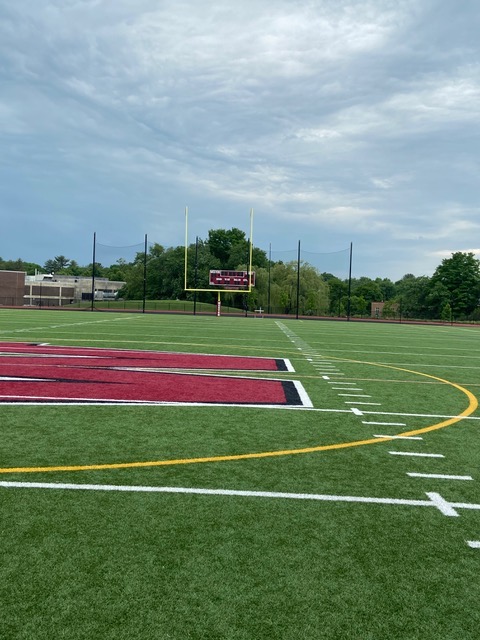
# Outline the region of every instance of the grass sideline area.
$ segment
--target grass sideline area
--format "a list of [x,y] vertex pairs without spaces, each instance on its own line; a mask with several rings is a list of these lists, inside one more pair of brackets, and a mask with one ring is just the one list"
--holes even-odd
[[[186,313],[193,314],[195,312],[199,314],[209,314],[216,315],[217,308],[216,304],[201,302],[195,303],[189,300],[144,300],[126,300],[123,299],[119,300],[95,300],[94,305],[94,310],[129,311],[142,311],[144,307],[146,312],[163,312]],[[244,315],[245,311],[238,307],[234,307],[224,304],[222,300],[222,314]],[[71,308],[77,308],[91,310],[92,305],[91,301],[80,301],[73,303]]]
[[[15,482],[20,486],[0,486],[1,523],[0,638],[25,640],[80,639],[377,640],[387,638],[425,640],[479,638],[480,517],[479,414],[475,399],[480,390],[480,359],[477,328],[194,316],[1,309],[0,341],[289,359],[295,370],[247,374],[301,382],[313,404],[313,409],[222,406],[153,406],[2,405],[0,483]],[[9,473],[8,469],[64,467],[72,470]],[[41,372],[41,364],[32,363],[32,372]]]

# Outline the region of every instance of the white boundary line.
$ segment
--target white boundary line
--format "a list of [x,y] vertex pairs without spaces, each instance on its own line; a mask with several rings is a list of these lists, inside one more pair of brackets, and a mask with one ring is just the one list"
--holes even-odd
[[150,493],[190,494],[216,496],[302,500],[332,502],[339,502],[390,505],[430,507],[435,507],[443,514],[447,516],[459,516],[456,509],[480,510],[480,504],[448,502],[439,494],[434,492],[426,493],[428,500],[389,498],[320,494],[293,493],[279,492],[196,488],[184,487],[121,485],[81,484],[65,483],[20,482],[0,481],[0,488],[75,490]]
[[[400,413],[396,412],[387,412],[362,409],[361,413],[356,412],[361,410],[356,406],[347,409],[308,407],[297,405],[259,405],[209,404],[194,403],[187,405],[180,403],[166,403],[123,401],[114,401],[123,406],[138,406],[140,403],[143,406],[178,406],[233,407],[277,409],[293,411],[307,411],[323,413],[344,413],[348,414],[353,412],[357,415],[368,415],[433,418],[459,418],[459,420],[480,420],[480,416],[466,416],[461,418],[457,415],[427,414]],[[1,406],[36,406],[48,404],[80,406],[79,405],[90,406],[105,405],[105,402],[90,402],[86,405],[79,399],[73,399],[69,402],[58,402],[58,398],[48,398],[49,402],[32,400],[31,402],[10,401],[0,402]],[[368,405],[381,406],[381,403],[346,401],[344,403],[364,406]],[[2,397],[13,397],[0,395],[0,401]],[[24,398],[24,396],[19,396],[19,398]]]
[[[43,401],[32,400],[31,402],[12,401],[0,402],[0,406],[86,406],[121,406],[164,407],[174,406],[175,407],[207,407],[214,408],[219,407],[226,408],[230,407],[235,408],[276,409],[300,410],[312,408],[307,406],[299,405],[251,404],[219,403],[182,402],[140,401],[105,400],[103,401],[83,401],[80,399],[76,399],[60,401],[56,398],[44,398]],[[343,413],[352,413],[348,410],[344,410]],[[20,397],[25,400],[25,395]],[[12,398],[12,396],[7,397]]]

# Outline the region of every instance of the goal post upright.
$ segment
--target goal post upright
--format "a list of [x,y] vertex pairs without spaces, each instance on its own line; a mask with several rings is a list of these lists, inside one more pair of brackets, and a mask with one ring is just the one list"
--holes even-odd
[[253,208],[251,208],[250,211],[250,237],[249,242],[250,240],[249,255],[249,264],[248,268],[249,274],[249,292],[251,292],[251,276],[252,272],[253,252]]
[[185,206],[185,241],[184,274],[184,289],[187,290],[187,277],[188,255],[188,206]]

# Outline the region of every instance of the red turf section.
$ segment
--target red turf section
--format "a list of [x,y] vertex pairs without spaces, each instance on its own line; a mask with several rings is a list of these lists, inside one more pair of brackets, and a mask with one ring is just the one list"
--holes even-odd
[[254,364],[269,366],[277,360],[258,358],[241,358],[226,356],[210,356],[130,351],[66,348],[7,343],[0,346],[0,402],[98,402],[117,403],[121,402],[160,403],[204,403],[298,405],[303,404],[294,382],[220,375],[174,373],[154,370],[161,368],[221,368],[246,370]]
[[32,357],[48,357],[51,363],[66,364],[72,358],[81,358],[88,359],[88,366],[129,367],[140,367],[170,369],[197,369],[249,371],[269,371],[286,370],[285,361],[281,359],[252,357],[162,352],[70,347],[35,345],[24,343],[0,343],[0,355],[2,359],[0,363],[11,354],[15,359],[15,363],[21,361],[22,354],[26,354],[24,362],[31,362]]

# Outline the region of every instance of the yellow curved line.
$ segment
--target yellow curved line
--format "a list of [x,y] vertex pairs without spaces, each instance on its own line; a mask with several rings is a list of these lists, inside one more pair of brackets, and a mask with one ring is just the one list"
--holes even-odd
[[[154,467],[242,460],[284,456],[289,455],[310,453],[356,447],[380,443],[393,440],[394,436],[380,438],[376,438],[296,449],[229,455],[154,461],[83,465],[73,465],[37,467],[0,468],[0,473],[19,473],[102,470],[132,468]],[[468,390],[456,383],[428,374],[383,364],[335,358],[344,362],[364,364],[397,370],[433,379],[458,389],[469,398],[469,405],[463,412],[442,422],[419,429],[404,432],[395,435],[413,436],[447,427],[458,422],[473,413],[478,407],[478,401],[475,395]]]

